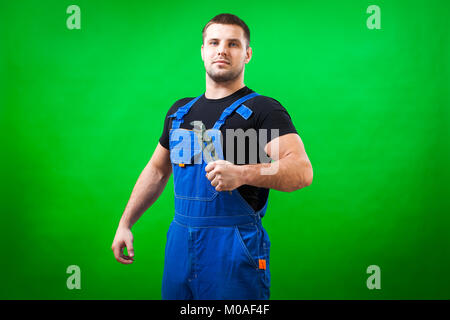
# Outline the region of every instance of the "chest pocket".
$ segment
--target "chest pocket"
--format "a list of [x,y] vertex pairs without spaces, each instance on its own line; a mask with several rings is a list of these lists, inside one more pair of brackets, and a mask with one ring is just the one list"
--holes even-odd
[[176,198],[188,200],[207,201],[212,201],[217,197],[218,193],[207,178],[205,168],[207,164],[202,158],[202,149],[198,139],[193,131],[184,129],[175,129],[170,131],[170,156],[173,168],[174,184],[174,193]]

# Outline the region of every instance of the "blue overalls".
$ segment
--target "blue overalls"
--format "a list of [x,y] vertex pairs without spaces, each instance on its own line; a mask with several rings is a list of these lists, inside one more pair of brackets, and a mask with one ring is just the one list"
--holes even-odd
[[[192,161],[194,157],[202,154],[202,143],[192,130],[180,129],[183,118],[200,97],[199,96],[180,108],[172,116],[172,128],[170,132],[170,154],[174,177],[175,215],[167,233],[167,238],[162,286],[162,299],[199,299],[203,300],[258,299],[269,299],[270,279],[269,258],[270,242],[267,234],[261,223],[267,207],[267,201],[261,210],[255,211],[240,194],[238,190],[217,192],[206,177],[206,164],[205,157],[201,157],[201,161]],[[253,112],[242,103],[258,95],[256,92],[239,99],[226,108],[212,130],[206,132],[213,138],[219,158],[223,159],[221,141],[216,134],[229,116],[235,111],[247,120]]]

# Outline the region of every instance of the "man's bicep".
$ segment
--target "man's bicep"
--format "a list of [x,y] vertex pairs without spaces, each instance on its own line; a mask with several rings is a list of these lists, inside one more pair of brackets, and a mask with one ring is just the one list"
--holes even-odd
[[308,159],[305,150],[304,145],[300,137],[297,133],[291,133],[272,139],[265,147],[265,151],[269,156],[272,160],[278,160],[283,158],[289,155],[294,155],[298,157],[304,158]]
[[165,175],[171,174],[172,169],[171,165],[170,156],[170,151],[164,147],[163,147],[159,142],[150,160],[150,164],[154,167],[156,168],[160,171]]

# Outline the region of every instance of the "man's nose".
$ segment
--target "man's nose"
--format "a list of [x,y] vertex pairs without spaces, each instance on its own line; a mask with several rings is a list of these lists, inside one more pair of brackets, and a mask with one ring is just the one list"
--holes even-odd
[[227,53],[227,49],[225,45],[223,44],[219,44],[221,45],[217,46],[217,54],[220,55],[226,55]]

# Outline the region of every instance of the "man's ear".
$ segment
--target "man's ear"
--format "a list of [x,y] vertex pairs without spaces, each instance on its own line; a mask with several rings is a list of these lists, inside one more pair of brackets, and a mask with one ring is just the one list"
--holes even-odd
[[202,43],[201,50],[201,57],[203,62],[204,60],[204,55],[203,57],[204,54],[203,49],[204,51],[204,46]]
[[246,49],[246,53],[245,64],[246,64],[251,60],[252,56],[252,48],[250,46]]

